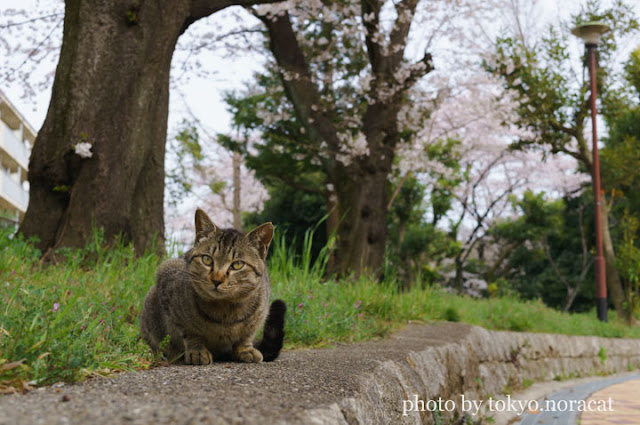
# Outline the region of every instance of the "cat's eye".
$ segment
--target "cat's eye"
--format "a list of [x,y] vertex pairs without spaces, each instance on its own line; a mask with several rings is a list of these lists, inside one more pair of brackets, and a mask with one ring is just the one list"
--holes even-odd
[[244,268],[245,263],[242,261],[236,261],[231,264],[231,269],[234,270],[240,270],[243,266]]
[[213,263],[213,258],[207,255],[202,255],[201,260],[205,266],[211,266]]

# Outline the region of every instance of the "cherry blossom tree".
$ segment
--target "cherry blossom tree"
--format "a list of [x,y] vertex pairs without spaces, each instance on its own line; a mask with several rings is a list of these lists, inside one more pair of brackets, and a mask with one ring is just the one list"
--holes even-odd
[[[492,247],[493,253],[483,252],[490,243],[487,239],[489,231],[497,220],[513,215],[512,197],[520,197],[525,191],[544,192],[557,196],[578,193],[585,182],[585,175],[577,171],[577,162],[571,156],[563,156],[543,158],[540,152],[525,152],[509,149],[513,142],[527,136],[527,131],[512,124],[517,118],[518,104],[515,100],[516,93],[501,88],[499,80],[478,70],[475,74],[468,75],[465,84],[452,83],[451,78],[441,78],[433,83],[441,86],[440,94],[432,99],[431,113],[427,126],[420,129],[413,145],[407,143],[399,152],[398,168],[405,173],[413,172],[427,185],[438,185],[438,175],[459,174],[459,183],[454,186],[452,192],[454,201],[448,214],[450,230],[459,240],[461,247],[453,260],[453,274],[449,275],[450,280],[458,290],[462,290],[466,280],[478,281],[478,276],[486,275],[486,269],[473,274],[464,271],[469,259],[479,257],[497,267],[514,247]],[[457,170],[443,168],[442,162],[431,161],[423,154],[425,146],[433,145],[444,138],[457,141]]]
[[430,50],[436,40],[446,40],[461,29],[459,17],[484,11],[474,2],[431,2],[413,0],[405,1],[287,2],[280,5],[251,8],[267,29],[270,58],[267,72],[257,77],[262,92],[253,96],[257,119],[251,124],[262,132],[270,132],[279,139],[277,143],[285,154],[295,155],[298,163],[310,164],[305,170],[320,173],[311,184],[281,174],[279,178],[289,180],[290,185],[321,193],[326,198],[329,232],[337,231],[336,270],[340,273],[380,272],[386,241],[386,223],[390,192],[389,179],[399,149],[407,143],[411,144],[431,111],[419,106],[428,104],[423,98],[428,95],[422,84],[435,65]]
[[[616,51],[616,40],[628,33],[638,29],[638,23],[629,5],[622,2],[616,2],[610,9],[600,9],[598,2],[589,2],[586,9],[572,18],[565,28],[549,27],[548,32],[532,47],[513,37],[506,37],[499,40],[493,57],[488,61],[487,68],[502,79],[504,87],[516,93],[518,104],[518,117],[512,123],[528,131],[528,135],[520,138],[514,146],[524,150],[531,149],[553,154],[562,154],[574,157],[594,179],[589,124],[589,100],[590,94],[588,77],[584,70],[576,70],[571,60],[567,34],[563,33],[566,29],[582,22],[601,20],[610,25],[613,30],[604,36],[603,43],[599,48],[599,91],[603,99],[603,112],[615,113],[621,97],[617,86],[619,82],[610,63]],[[602,217],[603,244],[609,293],[619,315],[623,315],[624,295],[618,271],[615,266],[615,255],[609,220],[609,206],[605,202]]]

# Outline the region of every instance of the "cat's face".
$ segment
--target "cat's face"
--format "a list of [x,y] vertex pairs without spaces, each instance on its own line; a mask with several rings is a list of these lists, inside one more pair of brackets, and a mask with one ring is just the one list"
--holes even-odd
[[193,287],[202,298],[213,300],[241,300],[250,294],[261,285],[263,275],[266,271],[266,256],[273,234],[273,227],[271,223],[264,224],[246,234],[232,229],[226,230],[218,229],[204,212],[198,209],[196,213],[196,242],[187,259],[189,272]]

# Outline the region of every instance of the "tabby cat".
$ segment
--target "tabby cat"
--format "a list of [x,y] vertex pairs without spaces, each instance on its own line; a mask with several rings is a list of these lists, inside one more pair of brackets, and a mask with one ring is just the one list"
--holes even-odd
[[[278,300],[274,301],[269,309],[270,286],[266,263],[266,258],[273,234],[273,225],[267,222],[246,234],[234,229],[219,229],[202,210],[197,209],[195,215],[196,238],[194,247],[179,258],[166,261],[158,268],[156,285],[151,288],[145,299],[141,320],[141,335],[155,352],[162,352],[171,362],[182,358],[186,364],[199,365],[209,364],[215,359],[231,358],[243,362],[257,362],[274,360],[280,352],[284,335],[285,302]],[[253,341],[255,334],[264,323],[264,337],[254,348]]]

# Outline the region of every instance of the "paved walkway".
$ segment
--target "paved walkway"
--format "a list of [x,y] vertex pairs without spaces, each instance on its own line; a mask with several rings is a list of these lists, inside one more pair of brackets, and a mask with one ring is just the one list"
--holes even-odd
[[640,374],[637,373],[620,377],[606,378],[570,387],[552,394],[539,401],[539,411],[523,415],[520,425],[583,425],[640,425]]
[[636,425],[640,424],[640,379],[635,379],[607,387],[594,393],[589,399],[593,404],[606,403],[611,399],[614,412],[608,412],[590,411],[582,413],[580,425],[609,425],[632,424]]

